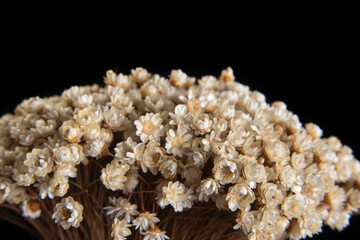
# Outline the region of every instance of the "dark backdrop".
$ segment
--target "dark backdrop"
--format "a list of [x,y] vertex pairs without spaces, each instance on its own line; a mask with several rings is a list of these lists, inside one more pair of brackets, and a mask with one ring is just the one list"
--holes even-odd
[[[216,28],[211,20],[210,24],[197,23],[184,26],[178,23],[166,32],[166,26],[161,26],[161,31],[156,31],[146,23],[137,29],[121,28],[93,31],[70,32],[66,31],[42,31],[29,28],[6,28],[0,30],[3,42],[0,57],[0,81],[1,85],[0,104],[0,114],[13,111],[16,105],[26,98],[37,96],[43,97],[58,94],[70,86],[96,83],[103,84],[103,77],[106,70],[118,68],[118,72],[129,73],[131,68],[142,66],[152,72],[167,76],[172,69],[181,69],[189,75],[197,77],[204,75],[212,75],[219,76],[221,69],[232,66],[237,80],[265,94],[268,102],[279,100],[284,101],[290,110],[299,115],[302,123],[313,121],[323,129],[325,136],[337,135],[341,141],[352,148],[356,157],[360,158],[359,91],[358,83],[360,79],[359,50],[357,44],[360,40],[359,29],[346,26],[334,26],[328,29],[320,29],[305,32],[286,29],[276,31],[272,29],[250,31],[246,31],[236,26],[223,24]],[[324,228],[324,232],[313,239],[352,239],[351,234],[355,233],[360,226],[360,217],[352,217],[349,227],[340,233]],[[13,239],[35,239],[8,223],[0,222],[1,234],[11,234]]]

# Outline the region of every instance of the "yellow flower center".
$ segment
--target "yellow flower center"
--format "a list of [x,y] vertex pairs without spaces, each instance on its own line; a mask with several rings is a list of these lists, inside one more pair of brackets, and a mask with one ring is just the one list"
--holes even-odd
[[182,136],[176,136],[171,140],[171,144],[173,148],[180,149],[182,146],[184,142]]
[[143,127],[142,131],[147,135],[153,135],[156,130],[156,126],[154,124],[151,120],[146,120],[148,121],[144,121],[143,126]]
[[40,203],[37,201],[33,200],[29,200],[28,202],[29,210],[30,208],[31,212],[35,212],[39,210],[40,208]]
[[190,113],[194,115],[196,115],[196,114],[201,112],[201,105],[199,100],[197,99],[193,99],[195,100],[189,100],[187,104],[187,108]]

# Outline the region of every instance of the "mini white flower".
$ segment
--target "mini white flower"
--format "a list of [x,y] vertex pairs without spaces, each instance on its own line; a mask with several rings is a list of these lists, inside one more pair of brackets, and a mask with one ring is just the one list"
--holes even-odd
[[114,149],[116,153],[115,156],[119,158],[122,162],[132,164],[136,161],[141,161],[143,156],[144,143],[142,143],[136,144],[129,136],[126,141],[118,143]]
[[255,195],[254,193],[248,185],[244,182],[245,183],[239,183],[229,188],[229,192],[226,196],[226,200],[228,201],[228,206],[231,211],[236,211],[238,208],[242,211],[247,211],[250,209],[250,205],[255,199]]
[[210,131],[211,130],[212,120],[211,121],[208,114],[202,114],[200,113],[195,115],[192,122],[192,126],[195,130],[195,134],[198,135],[203,135]]
[[142,142],[147,143],[147,142],[152,140],[156,141],[160,141],[160,137],[164,135],[163,127],[162,123],[163,121],[159,114],[149,113],[148,112],[145,116],[141,116],[138,121],[137,119],[134,123],[137,129],[136,134],[136,135],[141,137]]
[[55,129],[57,126],[56,121],[52,119],[50,119],[46,121],[42,119],[40,119],[35,122],[35,127],[36,133],[40,135],[41,136],[45,137],[50,135],[54,133]]
[[177,212],[182,212],[184,208],[189,207],[192,205],[188,206],[188,202],[185,185],[177,181],[175,183],[171,181],[169,181],[167,185],[162,187],[162,194],[160,198],[158,199],[158,203],[161,208],[163,208],[167,205],[172,205],[176,213]]
[[176,132],[172,129],[171,129],[167,132],[166,143],[165,147],[167,151],[167,152],[176,156],[182,157],[184,153],[184,151],[190,147],[190,145],[189,141],[191,140],[192,136],[191,134],[184,132],[186,131],[180,131],[179,128]]
[[218,194],[220,186],[220,184],[214,179],[210,178],[209,178],[202,180],[200,186],[199,200],[201,201],[205,201],[207,202],[210,196],[216,194]]
[[33,148],[31,152],[26,154],[26,160],[24,161],[24,165],[28,167],[33,169],[35,175],[39,177],[43,177],[52,171],[53,164],[52,155],[51,151],[47,148],[40,149],[36,148]]
[[22,203],[22,207],[21,207],[23,212],[23,216],[26,217],[30,217],[28,218],[34,219],[39,217],[41,213],[40,202],[32,199],[28,199]]
[[150,229],[144,233],[140,233],[145,236],[144,237],[143,239],[146,240],[163,240],[170,239],[166,234],[165,236],[166,231],[161,231],[155,224],[155,227]]
[[55,176],[49,181],[49,185],[47,190],[48,192],[48,197],[52,199],[53,198],[56,196],[62,197],[63,196],[66,194],[69,188],[68,178],[63,176]]
[[72,143],[77,142],[80,138],[81,137],[79,125],[73,120],[68,120],[63,123],[59,129],[61,136],[67,141]]
[[112,225],[112,229],[111,236],[112,236],[114,240],[123,240],[127,239],[128,236],[131,235],[131,230],[129,229],[131,226],[131,224],[129,224],[124,220],[120,220],[117,218],[115,218],[113,223]]
[[63,198],[60,203],[57,203],[54,209],[54,214],[53,212],[52,218],[55,219],[55,223],[57,223],[61,225],[64,230],[66,230],[72,227],[78,228],[83,218],[82,213],[83,215],[83,207],[80,203],[76,201],[71,197],[66,197],[68,198]]
[[230,183],[235,183],[239,177],[240,175],[239,168],[237,164],[234,160],[230,159],[220,159],[215,162],[213,170],[212,169],[215,179],[217,180],[223,185]]
[[109,128],[114,131],[121,131],[126,129],[130,122],[129,120],[124,114],[121,110],[115,107],[105,107],[103,111],[104,116],[104,120],[108,128]]
[[219,79],[224,82],[227,83],[233,81],[234,81],[235,77],[234,76],[233,71],[231,67],[229,67],[227,68],[223,70],[222,69],[221,75]]
[[178,160],[174,157],[168,157],[160,164],[160,168],[159,169],[163,177],[164,177],[167,179],[173,179],[175,178],[178,171]]
[[133,227],[134,225],[136,230],[137,229],[139,228],[140,232],[143,232],[148,230],[149,228],[154,229],[156,223],[160,222],[160,219],[156,217],[156,213],[151,213],[148,211],[143,211],[145,212],[141,212],[138,217],[133,220]]
[[140,85],[141,84],[145,83],[151,76],[151,74],[145,69],[141,67],[137,67],[137,68],[131,70],[131,75],[133,79],[134,79],[136,83]]
[[113,197],[109,197],[109,202],[110,200],[111,205],[103,208],[105,210],[107,210],[106,214],[111,216],[115,218],[121,218],[125,220],[129,223],[133,220],[133,216],[135,216],[139,214],[139,212],[135,209],[137,209],[137,205],[133,204],[126,199],[121,197],[117,198]]
[[7,178],[1,176],[0,179],[0,204],[5,202],[9,197],[12,190],[12,182]]
[[122,164],[118,161],[114,159],[112,162],[107,164],[105,168],[102,169],[102,173],[100,177],[101,180],[106,187],[107,188],[112,190],[113,191],[120,190],[124,188],[124,185],[127,180],[126,173],[130,170],[130,166],[127,164]]

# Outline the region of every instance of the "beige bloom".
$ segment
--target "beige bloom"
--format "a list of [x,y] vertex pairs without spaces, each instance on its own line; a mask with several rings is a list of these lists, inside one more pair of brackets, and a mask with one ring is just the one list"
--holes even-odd
[[162,123],[163,121],[159,114],[149,113],[148,112],[145,116],[141,116],[138,121],[137,119],[134,123],[137,129],[136,134],[136,135],[141,137],[142,142],[147,143],[147,142],[152,140],[156,141],[160,141],[160,137],[164,135],[163,127]]
[[58,148],[54,148],[53,150],[54,154],[53,160],[59,165],[76,164],[76,165],[80,163],[83,159],[84,157],[83,148],[78,144],[70,144],[66,146],[62,146]]
[[306,236],[313,237],[313,234],[317,234],[317,233],[321,232],[322,228],[323,221],[319,218],[317,214],[313,212],[313,213],[306,214],[299,219],[298,220],[300,231],[301,236],[304,238],[308,237]]
[[57,203],[54,209],[54,214],[53,212],[52,218],[55,219],[55,223],[57,223],[61,225],[64,230],[66,230],[72,227],[78,228],[83,218],[82,213],[83,215],[83,207],[80,203],[76,201],[71,197],[66,197],[68,198],[63,198],[60,203]]
[[208,178],[201,181],[200,186],[199,200],[201,201],[205,201],[207,202],[210,196],[216,194],[218,194],[220,186],[220,185],[216,180],[211,178]]
[[124,112],[119,109],[115,107],[104,107],[103,113],[104,115],[104,120],[108,128],[116,132],[117,131],[121,131],[125,130],[130,123],[129,119],[126,117]]
[[26,155],[26,160],[24,161],[24,165],[29,167],[33,169],[35,175],[39,177],[43,177],[52,171],[53,164],[51,151],[47,148],[40,149],[36,148],[33,148],[31,152]]
[[61,136],[67,141],[71,143],[77,142],[80,139],[81,135],[79,126],[74,120],[64,121],[63,123],[59,129]]
[[102,169],[102,173],[100,177],[101,180],[106,187],[107,189],[111,189],[113,191],[120,190],[124,188],[124,185],[127,180],[126,173],[130,170],[130,166],[127,164],[122,164],[118,161],[115,159],[111,161],[113,162],[107,164],[105,168]]
[[263,204],[271,206],[276,206],[282,203],[284,198],[284,196],[283,192],[279,189],[278,190],[278,185],[268,182],[266,183],[261,184],[259,189],[260,191],[261,201],[262,199]]
[[146,146],[144,151],[143,154],[142,160],[140,162],[141,167],[143,172],[147,172],[149,169],[151,173],[155,175],[158,173],[158,170],[162,161],[164,160],[165,156],[165,152],[166,150],[161,146],[159,142],[154,141],[150,141]]
[[334,153],[328,145],[327,145],[325,141],[321,139],[317,139],[314,143],[314,149],[315,157],[321,161],[321,162],[328,163],[335,163],[339,160],[335,152]]
[[144,240],[163,240],[170,239],[166,234],[165,236],[166,231],[161,231],[155,224],[155,227],[153,228],[151,228],[147,231],[140,234],[144,235]]
[[315,140],[319,138],[321,138],[321,137],[323,133],[323,132],[319,126],[313,123],[307,123],[305,126],[305,128],[308,134]]
[[229,192],[226,196],[226,200],[228,201],[228,206],[231,211],[236,211],[238,208],[242,211],[246,211],[250,210],[251,206],[250,205],[255,199],[255,195],[247,183],[239,183],[229,188]]
[[288,195],[284,200],[283,204],[281,206],[282,213],[288,217],[290,219],[295,218],[299,218],[302,216],[306,209],[306,204],[304,196],[303,196],[300,194],[291,194],[293,195]]
[[25,201],[29,198],[29,196],[26,191],[25,188],[16,186],[16,184],[14,184],[11,186],[11,190],[10,194],[7,199],[7,202],[11,204],[19,204]]
[[346,194],[347,196],[347,207],[349,210],[353,212],[357,212],[359,210],[360,206],[360,190],[356,189],[352,189]]
[[143,211],[145,212],[141,212],[138,217],[133,220],[133,227],[134,225],[136,230],[137,229],[139,228],[140,232],[143,232],[148,230],[149,228],[154,229],[156,223],[160,222],[160,219],[156,217],[156,213],[151,213],[148,211]]
[[87,107],[80,110],[75,113],[74,118],[77,121],[75,122],[81,126],[87,126],[94,123],[95,121],[95,115],[93,111],[88,107]]
[[55,129],[57,126],[56,121],[52,119],[46,120],[40,119],[35,122],[35,129],[36,133],[43,137],[49,136],[50,135],[54,133]]
[[212,171],[216,180],[220,182],[220,184],[224,185],[230,183],[235,183],[238,179],[240,175],[240,170],[239,163],[235,162],[237,160],[227,159],[218,159],[214,164]]
[[48,192],[48,197],[52,199],[53,198],[56,196],[62,197],[63,196],[66,194],[69,188],[69,185],[68,178],[63,176],[55,176],[49,181]]
[[234,227],[234,229],[240,229],[246,234],[247,234],[252,231],[253,226],[254,226],[257,221],[256,216],[258,213],[258,211],[257,210],[253,210],[251,211],[241,211],[236,219],[237,224]]
[[12,190],[12,184],[11,180],[5,177],[0,177],[0,204],[5,202],[9,197]]
[[141,67],[138,67],[134,69],[131,69],[131,76],[138,85],[140,85],[146,82],[151,76],[150,72],[149,74],[147,70]]
[[169,181],[167,186],[163,186],[162,189],[162,194],[160,198],[158,199],[158,203],[161,208],[164,208],[165,206],[170,204],[174,208],[175,212],[182,212],[184,208],[189,207],[191,207],[191,204],[187,198],[186,189],[185,185],[181,183],[178,181],[175,182]]
[[302,153],[298,153],[294,152],[291,156],[290,163],[293,168],[297,170],[301,170],[305,168],[307,166],[305,158],[305,155]]
[[287,166],[282,167],[280,171],[279,178],[279,179],[283,185],[287,188],[291,187],[295,184],[296,178],[297,177],[296,172],[290,165],[285,165]]
[[260,239],[274,240],[281,239],[281,237],[282,233],[278,231],[276,226],[274,225],[265,225],[265,226],[260,228],[254,232],[253,232],[248,235],[248,239],[251,240],[262,240]]
[[119,158],[122,163],[126,164],[124,163],[134,164],[135,161],[141,161],[143,156],[143,154],[144,144],[142,143],[137,144],[129,137],[126,139],[128,140],[118,143],[114,149],[116,153],[115,156]]
[[190,147],[190,141],[192,137],[192,135],[178,129],[176,132],[172,129],[171,129],[167,132],[166,143],[165,147],[167,151],[167,153],[172,154],[179,157],[182,157],[187,149]]
[[262,140],[256,140],[256,137],[253,135],[249,135],[245,140],[245,141],[242,146],[242,150],[244,154],[251,156],[259,156],[261,153],[263,148],[263,144]]
[[326,224],[330,226],[331,229],[335,229],[339,231],[342,231],[345,227],[349,225],[349,223],[350,215],[348,211],[342,210],[332,209],[329,211],[329,215],[325,222],[326,222]]
[[326,201],[333,209],[338,210],[342,209],[346,200],[345,190],[342,188],[336,185],[335,184],[325,196],[325,199]]
[[185,179],[185,184],[189,185],[193,184],[198,183],[200,182],[201,178],[202,171],[196,166],[190,163],[189,163],[182,167],[181,177],[184,179]]
[[110,215],[111,217],[123,219],[128,223],[129,223],[133,220],[134,216],[138,215],[139,213],[137,210],[137,206],[136,204],[132,204],[126,199],[122,197],[114,198],[116,197],[109,197],[109,199],[111,206],[107,206],[102,209],[107,210],[106,215]]
[[258,183],[266,181],[266,171],[264,165],[258,164],[258,162],[254,159],[248,159],[243,165],[242,170],[242,174],[248,181]]
[[39,201],[33,200],[34,199],[29,199],[25,201],[24,201],[21,208],[23,213],[21,214],[25,217],[28,217],[32,219],[38,218],[40,216],[41,212],[40,204]]
[[195,130],[195,134],[198,135],[203,135],[210,131],[211,130],[212,120],[211,121],[208,114],[204,114],[200,113],[195,115],[192,121],[192,126]]
[[131,224],[129,224],[124,220],[120,220],[117,218],[115,218],[113,223],[112,225],[112,229],[111,236],[112,236],[114,240],[124,240],[128,238],[125,238],[131,235],[131,230],[129,229],[131,226]]
[[308,134],[304,131],[301,131],[292,137],[293,142],[292,146],[296,152],[300,153],[307,152],[311,152],[313,149],[313,141],[311,136],[307,135]]
[[224,82],[227,83],[233,81],[234,81],[235,77],[234,76],[233,71],[231,67],[229,67],[223,70],[222,71],[219,79]]
[[277,162],[277,163],[280,162],[285,161],[288,157],[289,159],[290,151],[290,150],[287,144],[283,142],[279,141],[272,141],[270,142],[266,142],[265,144],[264,151],[267,157],[270,161]]

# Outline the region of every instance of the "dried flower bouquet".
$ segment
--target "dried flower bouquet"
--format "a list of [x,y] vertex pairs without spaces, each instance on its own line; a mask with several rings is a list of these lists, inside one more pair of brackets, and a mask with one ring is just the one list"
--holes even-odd
[[167,79],[137,67],[128,75],[106,72],[104,88],[97,85],[69,88],[60,95],[47,98],[34,97],[24,101],[16,107],[14,114],[4,114],[0,120],[0,217],[34,232],[41,239],[116,239],[143,239],[147,240],[184,239],[301,239],[321,232],[324,223],[340,231],[348,225],[351,214],[358,213],[360,206],[360,164],[354,157],[350,148],[342,144],[337,137],[322,138],[322,131],[315,123],[301,124],[297,116],[288,110],[285,103],[279,101],[268,104],[264,95],[236,82],[231,67],[223,70],[219,78],[205,76],[197,80],[188,76],[180,70],[173,70]]

